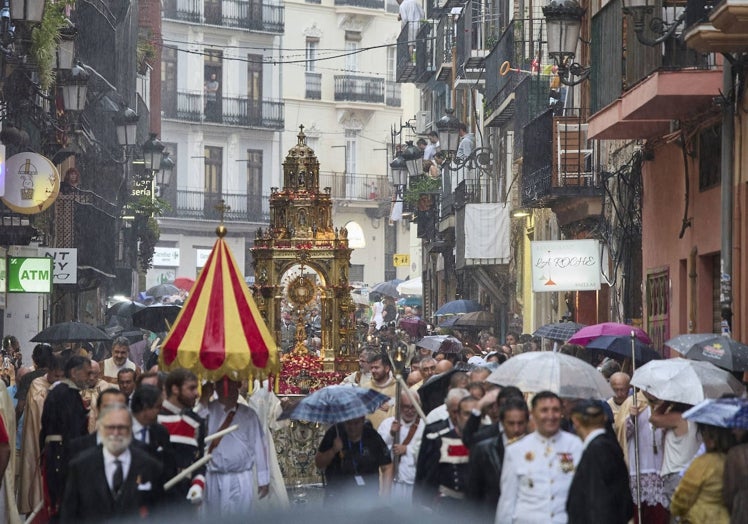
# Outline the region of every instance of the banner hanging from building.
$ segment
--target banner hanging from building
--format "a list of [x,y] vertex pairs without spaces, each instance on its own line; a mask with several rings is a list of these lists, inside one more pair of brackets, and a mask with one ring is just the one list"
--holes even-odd
[[599,242],[595,240],[565,240],[561,241],[531,241],[532,273],[533,292],[576,291],[600,290],[601,274],[601,251]]

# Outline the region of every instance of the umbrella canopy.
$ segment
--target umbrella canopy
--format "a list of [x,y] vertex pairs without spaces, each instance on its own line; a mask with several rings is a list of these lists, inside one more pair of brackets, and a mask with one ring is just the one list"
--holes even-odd
[[713,333],[699,333],[697,334],[685,334],[677,336],[666,341],[664,344],[679,353],[683,355],[697,343],[718,336]]
[[150,288],[145,291],[146,295],[157,299],[162,297],[175,295],[179,294],[179,288],[172,284],[160,284]]
[[446,335],[432,335],[424,337],[416,343],[416,346],[431,350],[434,353],[439,351],[445,343],[449,343],[450,346],[455,346],[459,345],[459,350],[457,352],[462,349],[462,345],[458,339],[452,336]]
[[439,327],[450,328],[454,327],[456,321],[458,320],[459,316],[457,315],[449,315],[451,316],[446,316],[441,318],[439,323],[438,325]]
[[439,308],[434,314],[435,316],[452,315],[468,313],[483,310],[482,305],[476,301],[472,300],[465,300],[461,299],[448,302]]
[[640,340],[646,344],[651,344],[652,342],[648,335],[641,329],[624,324],[609,322],[605,322],[584,327],[568,339],[568,343],[581,345],[585,346],[597,337],[602,336],[630,336],[632,331],[634,331],[635,336]]
[[259,378],[280,372],[278,349],[251,296],[228,245],[223,238],[226,230],[222,225],[217,230],[219,236],[208,259],[180,313],[163,343],[160,354],[160,366],[167,370],[186,368],[203,378],[214,381],[228,375],[234,378]]
[[107,309],[106,314],[107,317],[115,316],[126,317],[132,317],[133,314],[145,308],[146,306],[139,302],[129,300],[125,300],[116,303]]
[[[632,354],[631,340],[630,336],[602,336],[595,339],[586,346],[589,349],[595,349],[600,351],[613,358],[631,358]],[[635,364],[638,366],[652,360],[661,359],[661,355],[650,346],[646,345],[638,339],[634,337],[634,352]]]
[[415,318],[409,318],[405,317],[407,318],[402,318],[399,322],[399,328],[408,334],[411,338],[417,338],[424,337],[427,332],[427,324],[423,321],[419,319]]
[[717,399],[707,399],[683,413],[683,417],[689,420],[696,422],[724,428],[748,429],[748,399],[742,398],[721,398]]
[[351,293],[350,295],[352,300],[354,304],[368,306],[369,304],[369,299],[366,297],[360,294],[356,293]]
[[422,306],[422,298],[417,296],[409,296],[399,299],[397,302],[398,306],[404,307],[405,306]]
[[73,342],[83,342],[110,341],[111,337],[98,328],[86,323],[71,321],[53,325],[41,331],[30,340],[33,342],[58,343]]
[[592,398],[604,400],[614,395],[612,389],[600,372],[593,366],[578,358],[556,352],[531,352],[521,354],[511,358],[500,366],[485,380],[503,386],[515,386],[526,393],[535,393],[545,390],[551,391],[563,398]]
[[133,315],[132,319],[134,327],[146,329],[155,333],[169,331],[182,309],[180,306],[173,304],[156,304],[144,308]]
[[744,386],[734,377],[729,373],[707,362],[677,358],[672,359],[652,361],[637,369],[632,377],[631,384],[660,399],[694,405],[708,398],[717,398],[725,394],[742,395],[745,390]]
[[372,389],[337,385],[331,385],[318,390],[301,400],[287,417],[291,419],[328,424],[333,424],[361,417],[371,413],[381,406],[382,404],[391,400],[389,397]]
[[191,278],[187,277],[177,277],[171,284],[181,290],[190,291],[195,284],[195,280]]
[[718,367],[732,371],[744,371],[748,370],[748,346],[728,337],[715,335],[710,338],[696,342],[683,354],[687,359],[711,362]]
[[538,328],[533,334],[534,337],[539,337],[562,341],[566,341],[587,325],[573,322],[559,322],[544,325]]
[[421,296],[423,293],[422,277],[418,277],[407,280],[398,284],[396,288],[399,293],[403,295],[416,295]]
[[481,328],[494,326],[496,323],[495,315],[491,312],[481,310],[483,311],[476,311],[457,316],[453,327],[472,327]]
[[393,279],[393,280],[382,282],[375,285],[370,289],[370,293],[373,292],[388,296],[395,298],[399,297],[399,294],[397,288],[403,281],[399,279]]

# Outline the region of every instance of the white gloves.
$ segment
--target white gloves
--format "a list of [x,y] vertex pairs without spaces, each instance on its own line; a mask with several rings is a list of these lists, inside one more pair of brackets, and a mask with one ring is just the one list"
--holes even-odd
[[188,501],[194,505],[199,505],[203,502],[204,482],[196,478],[193,482],[190,488],[186,497]]

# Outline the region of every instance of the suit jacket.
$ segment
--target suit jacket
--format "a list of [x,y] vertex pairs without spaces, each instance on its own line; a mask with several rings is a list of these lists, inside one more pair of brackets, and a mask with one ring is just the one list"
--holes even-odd
[[585,449],[576,470],[569,491],[566,506],[569,524],[625,524],[632,518],[634,507],[629,482],[629,473],[623,458],[623,453],[617,441],[606,433],[594,438]]
[[111,492],[105,473],[103,451],[97,446],[82,452],[70,462],[65,492],[61,507],[60,523],[101,522],[117,518],[144,516],[151,512],[156,502],[163,496],[163,486],[160,482],[161,467],[147,452],[136,446],[130,446],[131,458],[130,467],[119,496],[115,497]]
[[155,423],[148,426],[149,439],[147,444],[144,444],[144,448],[148,451],[152,458],[156,459],[162,466],[162,479],[164,483],[173,477],[177,473],[176,460],[173,447],[170,440],[170,436],[168,430],[161,424]]
[[481,441],[487,439],[500,435],[500,431],[498,423],[493,423],[489,425],[484,425],[482,422],[482,417],[471,414],[462,430],[462,439],[464,444],[469,448]]
[[473,444],[470,450],[469,463],[469,473],[466,494],[468,498],[476,503],[479,513],[486,516],[488,521],[493,522],[500,494],[501,471],[504,453],[503,435],[499,435]]

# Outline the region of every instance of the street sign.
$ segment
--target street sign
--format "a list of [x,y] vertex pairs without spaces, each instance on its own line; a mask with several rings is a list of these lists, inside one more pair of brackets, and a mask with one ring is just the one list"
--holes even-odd
[[7,257],[7,291],[11,293],[50,293],[52,289],[53,275],[53,264],[54,260],[50,257]]
[[396,267],[406,267],[410,265],[410,254],[393,254],[393,265]]

